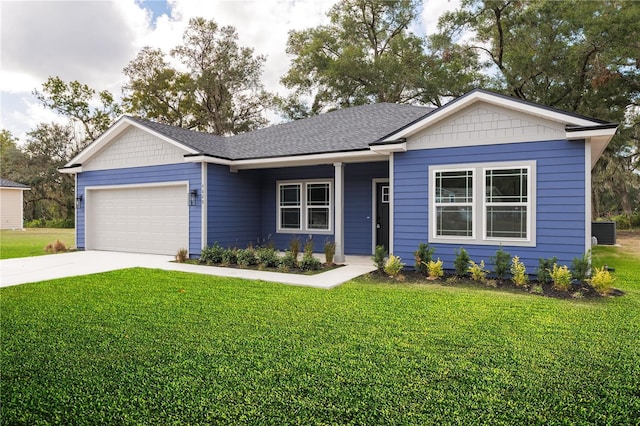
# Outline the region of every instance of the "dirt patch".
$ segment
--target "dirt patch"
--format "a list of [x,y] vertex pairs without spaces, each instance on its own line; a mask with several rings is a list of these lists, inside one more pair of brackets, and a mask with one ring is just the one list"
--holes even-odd
[[640,257],[640,230],[617,230],[616,241],[620,247],[621,251]]

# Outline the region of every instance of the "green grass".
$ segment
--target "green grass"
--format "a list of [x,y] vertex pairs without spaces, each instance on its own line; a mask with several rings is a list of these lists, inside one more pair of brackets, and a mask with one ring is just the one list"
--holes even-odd
[[628,293],[622,297],[593,300],[561,300],[478,287],[453,287],[430,284],[380,284],[363,277],[331,291],[154,270],[133,269],[0,289],[1,323],[0,389],[3,424],[527,424],[639,424],[640,407],[640,276],[636,259],[621,256],[615,249],[596,249],[597,260],[617,268],[617,286]]
[[4,259],[42,255],[47,254],[44,250],[45,246],[58,240],[63,241],[69,247],[75,247],[75,236],[74,229],[27,228],[23,231],[5,230],[0,231],[0,259]]

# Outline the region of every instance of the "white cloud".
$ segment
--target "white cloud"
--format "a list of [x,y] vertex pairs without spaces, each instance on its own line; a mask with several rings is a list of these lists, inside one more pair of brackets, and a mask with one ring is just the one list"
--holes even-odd
[[[45,114],[35,109],[37,102],[30,93],[51,76],[58,76],[66,81],[77,80],[97,90],[108,90],[119,97],[124,79],[122,70],[144,46],[159,48],[166,52],[182,42],[182,35],[190,18],[198,16],[214,20],[221,25],[232,25],[237,29],[240,45],[255,48],[255,53],[267,56],[262,79],[268,91],[287,93],[279,81],[289,68],[291,58],[285,52],[288,32],[328,23],[327,13],[336,0],[167,0],[171,7],[171,16],[163,14],[156,18],[136,0],[82,1],[0,1],[0,94],[2,98],[0,114],[0,125],[16,135],[23,135],[41,121],[51,121],[52,113]],[[434,32],[437,18],[442,12],[458,5],[461,0],[425,0],[424,12],[421,18],[425,33]]]

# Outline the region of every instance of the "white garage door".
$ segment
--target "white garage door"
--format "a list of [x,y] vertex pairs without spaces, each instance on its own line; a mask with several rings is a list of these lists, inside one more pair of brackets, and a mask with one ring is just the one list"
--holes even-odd
[[153,186],[99,189],[91,189],[87,191],[86,243],[87,249],[175,255],[180,248],[188,248],[188,230],[189,226],[187,184],[167,186]]

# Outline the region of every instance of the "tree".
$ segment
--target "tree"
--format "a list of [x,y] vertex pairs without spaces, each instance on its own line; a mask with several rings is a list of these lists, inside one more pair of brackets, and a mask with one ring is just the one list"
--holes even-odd
[[[440,36],[450,39],[464,32],[470,32],[475,36],[468,41],[458,43],[461,48],[475,52],[482,59],[490,88],[509,95],[565,110],[620,123],[623,128],[614,138],[594,171],[594,191],[593,214],[597,216],[606,208],[602,203],[607,199],[603,191],[614,191],[619,208],[630,214],[634,206],[630,195],[637,190],[637,159],[640,152],[637,139],[633,139],[632,134],[637,134],[638,123],[630,119],[631,112],[640,101],[640,38],[640,3],[611,0],[599,2],[559,2],[547,0],[518,1],[508,0],[463,0],[460,10],[444,14],[439,21]],[[636,198],[635,208],[640,207]],[[604,182],[611,183],[610,189]]]
[[231,26],[220,27],[215,21],[195,18],[190,20],[183,37],[183,43],[171,50],[171,55],[180,60],[187,68],[187,73],[178,72],[167,63],[162,52],[147,47],[123,70],[129,81],[124,88],[127,112],[166,123],[221,135],[235,134],[263,127],[267,122],[263,115],[264,111],[273,105],[273,96],[265,91],[261,79],[265,59],[262,55],[255,56],[253,48],[239,47],[236,30]]
[[[82,128],[84,134],[79,138],[85,141],[93,140],[103,133],[122,112],[120,104],[115,101],[113,95],[106,90],[98,93],[88,86],[77,81],[66,83],[58,77],[50,77],[42,86],[42,91],[33,91],[36,98],[46,107],[69,119]],[[96,96],[100,106],[93,107]]]
[[129,80],[122,89],[125,94],[123,101],[124,107],[128,112],[144,118],[171,125],[188,128],[193,128],[198,125],[197,116],[197,105],[194,92],[195,84],[188,73],[181,73],[172,68],[165,59],[161,50],[144,47],[135,58],[122,70]]
[[[408,30],[418,15],[420,2],[416,0],[341,0],[329,11],[330,24],[300,31],[290,31],[286,52],[294,56],[290,70],[282,79],[284,86],[295,90],[294,96],[280,101],[280,109],[290,118],[304,117],[328,109],[375,102],[417,103],[441,106],[444,98],[459,96],[481,83],[476,56],[472,53],[459,48],[445,37],[432,37],[425,41]],[[300,100],[300,96],[313,95],[312,106],[306,106]]]
[[328,14],[331,21],[329,25],[298,31],[290,31],[287,45],[287,53],[294,55],[291,68],[282,79],[283,84],[301,94],[315,94],[312,111],[317,112],[326,105],[330,107],[343,107],[374,102],[401,102],[417,98],[415,83],[417,76],[411,71],[419,68],[424,59],[421,39],[409,33],[408,28],[417,15],[417,4],[413,1],[395,1],[391,2],[356,0],[345,0],[334,5]]

